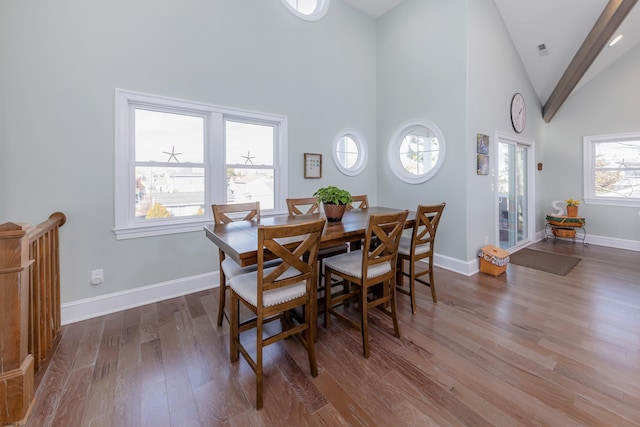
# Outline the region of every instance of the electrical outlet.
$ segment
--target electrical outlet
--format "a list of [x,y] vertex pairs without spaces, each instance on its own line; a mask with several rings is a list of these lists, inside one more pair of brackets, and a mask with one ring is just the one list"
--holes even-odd
[[104,276],[103,269],[99,269],[95,270],[91,270],[91,284],[94,285],[99,285],[103,283],[104,281]]

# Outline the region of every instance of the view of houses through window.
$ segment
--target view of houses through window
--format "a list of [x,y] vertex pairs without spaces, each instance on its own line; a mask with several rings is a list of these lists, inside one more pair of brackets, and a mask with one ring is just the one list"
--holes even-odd
[[229,204],[260,201],[262,211],[275,211],[284,209],[277,201],[286,197],[286,145],[286,117],[128,91],[117,89],[116,94],[116,221],[114,230],[119,239],[196,230],[212,218],[211,203]]
[[205,177],[204,166],[204,117],[148,110],[135,108],[135,219],[146,219],[191,216],[204,216]]
[[273,124],[262,124],[248,123],[230,119],[225,119],[225,126],[226,168],[227,184],[227,203],[242,203],[256,201],[260,202],[261,209],[274,209],[274,140],[275,130]]
[[[179,114],[135,109],[135,148],[136,158],[135,177],[135,215],[137,220],[204,215],[205,171],[203,162],[204,144],[204,118]],[[259,200],[263,209],[274,209],[274,126],[241,122],[225,119],[226,176],[227,182],[226,203],[241,203]]]
[[585,200],[590,203],[599,204],[624,205],[640,206],[640,133],[630,134],[592,136],[584,138],[585,174]]
[[595,143],[595,196],[634,198],[640,199],[640,140],[635,141],[605,142]]

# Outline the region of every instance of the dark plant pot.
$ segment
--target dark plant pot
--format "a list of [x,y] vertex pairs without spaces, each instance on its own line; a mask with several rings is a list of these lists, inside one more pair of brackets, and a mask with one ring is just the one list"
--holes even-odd
[[325,214],[327,221],[332,222],[339,222],[342,218],[346,209],[346,205],[339,205],[333,204],[323,203]]

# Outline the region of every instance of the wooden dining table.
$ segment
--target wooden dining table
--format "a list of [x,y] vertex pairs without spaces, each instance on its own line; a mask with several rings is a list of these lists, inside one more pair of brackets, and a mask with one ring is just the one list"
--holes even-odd
[[[237,221],[225,224],[203,226],[206,236],[228,256],[242,266],[253,265],[257,263],[257,230],[259,226],[284,225],[306,222],[324,217],[322,213],[291,216],[287,214],[261,217],[258,221]],[[403,209],[373,206],[366,209],[355,209],[347,210],[340,222],[327,222],[323,231],[321,238],[320,248],[346,243],[359,241],[364,238],[368,227],[369,215],[374,214],[383,214],[401,211]],[[404,228],[413,228],[415,221],[415,212],[410,211]]]

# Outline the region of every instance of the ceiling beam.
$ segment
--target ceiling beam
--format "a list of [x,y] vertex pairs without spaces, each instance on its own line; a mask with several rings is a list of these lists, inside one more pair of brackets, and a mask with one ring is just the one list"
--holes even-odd
[[548,123],[563,104],[615,32],[638,0],[609,0],[607,5],[587,36],[543,107],[543,120]]

